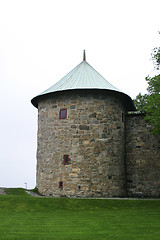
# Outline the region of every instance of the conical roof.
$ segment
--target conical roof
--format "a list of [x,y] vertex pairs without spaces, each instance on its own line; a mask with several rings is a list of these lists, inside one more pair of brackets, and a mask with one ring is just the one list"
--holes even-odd
[[[59,92],[68,90],[89,89],[94,90],[92,89],[108,90],[120,93],[124,95],[124,93],[115,87],[111,84],[94,69],[91,65],[87,63],[85,57],[85,52],[84,54],[83,61],[72,70],[60,80],[52,86],[31,100],[32,104],[37,108],[38,104],[37,100],[42,96],[50,94],[55,92]],[[125,94],[128,98],[130,98],[130,101],[132,101],[130,97]],[[136,110],[134,109],[128,109],[131,110]]]
[[112,85],[104,78],[90,65],[85,61],[83,61],[78,65],[71,71],[59,81],[48,89],[41,93],[41,95],[53,92],[69,90],[78,89],[107,89],[109,90],[120,91]]

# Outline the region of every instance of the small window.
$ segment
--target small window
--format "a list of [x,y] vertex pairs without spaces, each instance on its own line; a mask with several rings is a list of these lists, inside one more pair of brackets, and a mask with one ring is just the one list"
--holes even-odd
[[63,189],[63,181],[59,181],[59,188],[62,189]]
[[69,163],[69,155],[64,155],[64,165],[68,165]]
[[61,109],[59,114],[59,118],[62,119],[68,118],[67,117],[67,109]]

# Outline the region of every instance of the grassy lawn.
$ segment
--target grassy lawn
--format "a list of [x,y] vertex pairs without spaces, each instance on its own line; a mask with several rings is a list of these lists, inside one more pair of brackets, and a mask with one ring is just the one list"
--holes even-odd
[[54,239],[59,240],[63,239],[76,240],[82,239],[117,240],[160,240],[160,201],[152,200],[133,200],[83,199],[55,198],[41,198],[33,197],[25,193],[24,189],[7,189],[7,195],[0,195],[0,239],[9,240],[43,240]]

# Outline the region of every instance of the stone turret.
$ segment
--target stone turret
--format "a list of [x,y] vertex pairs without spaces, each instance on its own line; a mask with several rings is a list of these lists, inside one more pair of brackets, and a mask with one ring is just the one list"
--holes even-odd
[[37,158],[37,186],[40,193],[46,196],[90,197],[110,197],[125,196],[126,192],[125,175],[125,116],[128,111],[136,110],[130,97],[113,86],[105,79],[92,67],[86,61],[86,57],[84,53],[83,61],[64,77],[59,81],[48,89],[31,100],[34,106],[38,108],[38,135]]

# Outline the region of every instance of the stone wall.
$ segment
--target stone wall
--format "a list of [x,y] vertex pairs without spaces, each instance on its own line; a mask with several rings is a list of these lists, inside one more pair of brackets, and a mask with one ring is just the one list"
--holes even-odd
[[[67,91],[60,93],[54,94],[40,100],[38,104],[38,138],[37,161],[37,186],[41,194],[48,196],[97,197],[108,197],[125,196],[125,190],[124,152],[124,120],[123,116],[125,109],[122,101],[108,91],[82,91]],[[67,119],[59,119],[59,113],[61,109],[67,109]],[[64,166],[64,155],[69,155],[69,163]]]
[[160,142],[157,137],[150,134],[147,130],[148,126],[144,119],[144,115],[136,115],[130,114],[132,115],[127,115],[126,120],[126,171],[127,193],[128,196],[139,197],[145,197],[160,196]]

